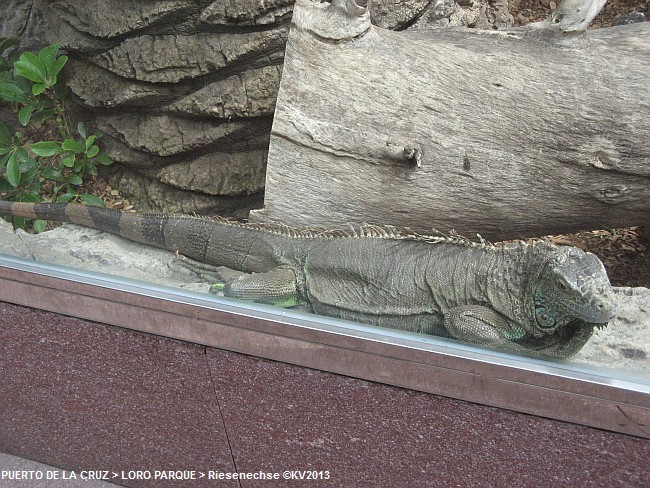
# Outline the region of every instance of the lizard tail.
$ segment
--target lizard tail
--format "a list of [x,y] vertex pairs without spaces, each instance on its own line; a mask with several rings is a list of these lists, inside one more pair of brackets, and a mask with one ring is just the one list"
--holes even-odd
[[72,223],[114,234],[138,242],[152,246],[173,251],[183,248],[188,248],[186,255],[194,259],[204,258],[205,249],[200,245],[202,252],[197,253],[192,251],[197,236],[206,228],[208,233],[213,228],[202,219],[186,216],[171,219],[167,216],[155,214],[143,214],[133,213],[93,206],[62,203],[32,203],[4,201],[0,200],[0,214],[33,219],[40,219]]
[[16,202],[6,201],[0,200],[0,214],[31,219],[38,219],[51,220],[61,222],[68,222],[114,233],[119,229],[119,225],[115,225],[119,222],[122,212],[99,207],[94,207],[74,204],[56,203],[38,203]]
[[20,202],[16,202],[0,200],[0,214],[10,216],[21,217],[31,219],[38,219],[53,220],[63,222],[68,222],[71,220],[67,216],[65,210],[66,204],[40,204]]

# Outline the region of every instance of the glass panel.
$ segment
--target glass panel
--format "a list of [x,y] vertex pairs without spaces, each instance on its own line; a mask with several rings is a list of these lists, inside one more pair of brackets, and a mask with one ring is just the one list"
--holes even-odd
[[[206,268],[180,258],[173,253],[142,245],[85,227],[66,225],[40,235],[30,235],[20,232],[13,234],[8,224],[2,222],[0,243],[0,251],[11,255],[31,258],[39,261],[76,267],[85,270],[111,274],[164,285],[207,294],[211,284],[218,280]],[[605,328],[596,327],[594,334],[570,361],[570,364],[612,368],[619,371],[647,376],[650,369],[650,332],[649,321],[650,295],[647,289],[617,288],[619,305],[618,316]],[[389,287],[411,287],[413,293],[417,293],[418,280],[385,275],[380,280],[379,275],[369,277],[378,280],[372,283],[333,284],[333,288],[340,287],[346,293],[356,293],[365,287],[386,288],[373,296],[381,298],[399,293]],[[393,312],[389,305],[378,302],[369,304],[370,307],[384,307],[387,319],[379,319],[380,325],[411,330],[421,327],[420,318],[407,315],[412,311]],[[343,243],[336,251],[339,255],[323,256],[315,260],[310,256],[310,272],[329,258],[329,266],[336,268],[339,257],[349,252]],[[321,278],[327,282],[318,289],[311,283],[313,295],[318,297],[329,294],[327,278],[320,268]],[[405,276],[420,264],[405,262],[397,266]],[[265,259],[265,250],[258,240],[259,259]],[[361,310],[365,305],[361,302],[367,297],[361,294],[349,300],[359,300]],[[501,274],[490,275],[492,280],[511,278]],[[309,304],[299,304],[297,310],[310,311]],[[413,242],[415,250],[430,244]],[[459,260],[458,269],[472,268]],[[455,276],[444,286],[453,286],[453,281],[463,277]],[[189,239],[187,246],[202,245]],[[525,304],[525,297],[513,297],[513,303],[519,299]],[[348,314],[343,318],[366,319]],[[346,271],[338,269],[339,276],[344,276]],[[518,330],[510,330],[512,334],[516,335]],[[304,237],[295,240],[304,242]],[[413,250],[413,257],[419,251]],[[445,332],[439,328],[436,332]],[[441,275],[439,279],[447,279]],[[408,241],[393,241],[403,243]]]
[[253,303],[239,301],[70,268],[0,255],[0,300],[41,308],[78,317],[252,355],[495,406],[645,437],[649,437],[646,427],[650,418],[650,382],[647,378],[608,369],[524,358],[435,337],[360,324]]

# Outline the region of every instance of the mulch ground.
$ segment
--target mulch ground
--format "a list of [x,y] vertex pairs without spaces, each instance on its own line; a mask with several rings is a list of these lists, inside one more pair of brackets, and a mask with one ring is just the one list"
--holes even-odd
[[[520,26],[532,22],[538,22],[547,19],[555,9],[560,0],[509,0],[509,9],[515,20],[515,26]],[[614,21],[623,15],[635,12],[643,12],[648,17],[648,0],[609,0],[589,28],[595,28],[611,26]]]
[[552,236],[548,237],[550,241],[560,245],[572,245],[593,253],[603,261],[613,286],[639,286],[650,287],[650,254],[648,250],[650,243],[641,236],[638,228],[634,227],[611,230],[612,231],[603,230],[565,235]]

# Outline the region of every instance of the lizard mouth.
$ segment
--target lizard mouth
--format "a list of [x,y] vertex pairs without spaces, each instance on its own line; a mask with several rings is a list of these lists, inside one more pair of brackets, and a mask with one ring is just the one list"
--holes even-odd
[[603,298],[596,298],[592,299],[589,308],[589,312],[582,317],[585,320],[601,324],[605,324],[614,318],[618,312],[618,304],[616,298],[613,294],[608,295]]
[[618,303],[614,293],[607,293],[602,289],[600,294],[591,298],[588,302],[579,300],[571,301],[565,301],[562,303],[550,304],[548,300],[544,300],[539,294],[536,294],[535,301],[534,316],[539,329],[548,333],[575,320],[579,320],[590,323],[605,325],[617,315],[618,311]]

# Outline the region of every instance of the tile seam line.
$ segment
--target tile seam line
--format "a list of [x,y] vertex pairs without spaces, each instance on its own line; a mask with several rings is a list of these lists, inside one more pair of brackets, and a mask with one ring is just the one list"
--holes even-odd
[[[208,360],[208,346],[203,346],[203,353],[211,384],[215,401],[216,402],[219,414],[228,446],[228,447],[235,472],[238,472],[238,470],[228,431],[222,409],[219,399],[217,390],[213,375],[211,366]],[[237,478],[238,487],[242,488],[241,480]]]

